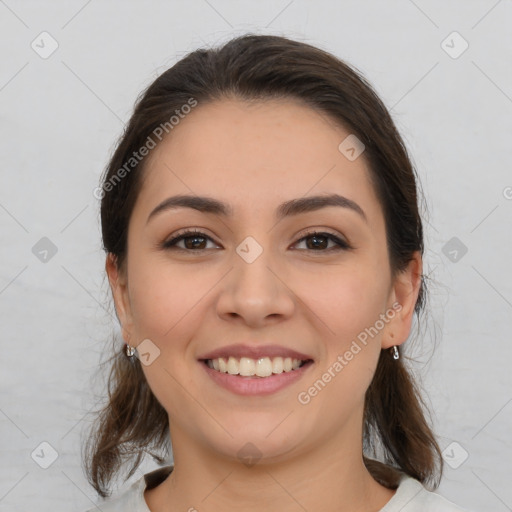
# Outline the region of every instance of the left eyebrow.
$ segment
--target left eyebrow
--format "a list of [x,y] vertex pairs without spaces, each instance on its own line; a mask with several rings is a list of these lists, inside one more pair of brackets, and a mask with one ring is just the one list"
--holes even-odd
[[[368,222],[364,211],[355,201],[337,194],[331,194],[329,195],[323,195],[311,196],[294,199],[284,202],[277,207],[275,216],[277,220],[290,216],[319,210],[326,207],[336,206],[349,209],[361,216],[364,221]],[[179,195],[170,197],[161,202],[149,215],[147,221],[148,222],[157,214],[165,211],[180,208],[190,208],[205,213],[209,213],[220,216],[233,216],[233,208],[229,205],[213,198],[202,196]]]

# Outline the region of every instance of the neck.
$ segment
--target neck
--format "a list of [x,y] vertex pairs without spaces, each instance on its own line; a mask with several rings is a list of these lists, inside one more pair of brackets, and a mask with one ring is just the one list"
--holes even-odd
[[[174,470],[164,482],[154,489],[145,493],[146,500],[152,512],[171,512],[177,510],[215,512],[235,507],[248,511],[289,512],[301,510],[331,512],[377,512],[390,500],[394,493],[374,480],[362,461],[362,445],[345,446],[337,440],[337,450],[330,444],[315,448],[282,462],[271,463],[262,461],[250,466],[212,454],[205,455],[204,451],[188,450],[184,453],[179,451],[174,453]],[[178,441],[175,446],[185,446]]]

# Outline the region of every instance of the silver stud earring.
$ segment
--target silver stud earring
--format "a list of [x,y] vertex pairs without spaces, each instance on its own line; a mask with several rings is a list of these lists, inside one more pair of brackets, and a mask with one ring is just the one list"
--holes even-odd
[[391,353],[393,357],[393,359],[398,360],[400,356],[400,354],[397,346],[396,345],[391,348]]
[[135,347],[129,346],[131,345],[126,344],[125,348],[126,354],[128,357],[132,358],[134,355],[136,350]]

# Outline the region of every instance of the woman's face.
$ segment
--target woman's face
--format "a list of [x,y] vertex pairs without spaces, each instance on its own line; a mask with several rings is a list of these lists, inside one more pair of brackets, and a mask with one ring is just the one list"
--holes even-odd
[[[118,274],[112,261],[106,262],[125,339],[139,349],[139,358],[152,391],[168,413],[176,462],[182,450],[199,449],[221,458],[282,460],[329,443],[359,451],[365,390],[371,382],[381,350],[406,340],[417,295],[421,260],[392,282],[383,213],[370,181],[364,153],[358,157],[352,138],[340,145],[350,134],[310,108],[293,101],[272,100],[250,104],[239,100],[225,100],[198,106],[150,153],[143,186],[130,219],[126,271]],[[200,207],[199,197],[216,202],[208,210],[170,205],[171,198],[186,195]],[[174,238],[190,229],[201,233],[173,242]]]

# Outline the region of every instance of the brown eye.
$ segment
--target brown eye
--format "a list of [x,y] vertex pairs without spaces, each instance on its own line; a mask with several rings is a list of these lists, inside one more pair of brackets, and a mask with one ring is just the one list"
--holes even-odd
[[[306,250],[318,252],[326,252],[350,249],[350,245],[333,234],[325,232],[312,232],[301,238],[297,243],[306,241]],[[333,247],[328,247],[329,242],[332,242],[336,245]]]
[[[187,231],[165,242],[162,247],[166,249],[176,249],[190,251],[199,251],[207,249],[206,245],[208,240],[213,241],[210,237],[199,231]],[[183,240],[184,246],[178,246],[177,244]]]

